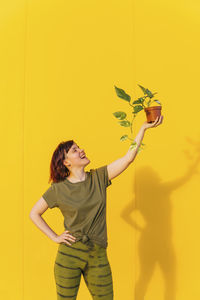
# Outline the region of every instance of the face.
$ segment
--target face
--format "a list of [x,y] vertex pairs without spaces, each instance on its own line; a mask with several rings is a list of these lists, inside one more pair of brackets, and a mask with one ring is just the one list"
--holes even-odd
[[80,148],[79,147],[75,142],[71,147],[67,153],[65,151],[65,158],[64,162],[63,162],[68,169],[70,169],[73,167],[84,167],[90,163],[90,161],[86,156],[84,149]]

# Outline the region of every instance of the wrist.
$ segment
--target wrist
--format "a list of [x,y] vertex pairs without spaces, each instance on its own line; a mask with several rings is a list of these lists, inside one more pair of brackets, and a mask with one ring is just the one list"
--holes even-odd
[[144,124],[141,126],[141,129],[144,133],[147,129]]
[[50,237],[53,242],[54,240],[54,243],[57,239],[58,235],[56,234],[55,234]]

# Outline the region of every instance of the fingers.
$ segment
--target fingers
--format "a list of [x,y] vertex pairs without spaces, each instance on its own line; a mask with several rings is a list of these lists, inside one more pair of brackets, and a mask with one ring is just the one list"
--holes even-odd
[[163,118],[162,114],[159,119],[158,125],[162,123]]
[[65,243],[71,246],[73,244],[71,244],[66,240],[64,240]]
[[156,123],[158,122],[158,118],[160,117],[156,117],[155,121],[151,122],[153,123],[148,123],[148,127],[151,128],[152,127],[156,127]]
[[76,237],[75,237],[68,232],[71,232],[67,230],[65,231],[60,235],[56,238],[56,242],[58,243],[62,243],[62,242],[67,244],[69,245],[73,245],[70,243],[74,243],[76,241]]
[[[68,237],[64,238],[63,237],[63,242],[67,243],[68,245],[72,245],[70,244],[73,243],[75,242],[75,240],[70,238],[71,237],[66,238]],[[70,243],[70,242],[71,242],[71,243]]]
[[76,239],[76,238],[71,236],[71,238],[69,235],[68,240],[73,241],[77,240]]
[[158,122],[159,118],[158,116],[153,123],[155,126],[157,122]]
[[68,230],[66,231],[65,230],[63,234],[67,237],[68,236],[74,238],[72,239],[76,239],[74,236],[69,233],[66,232],[69,232]]
[[74,242],[76,241],[76,237],[72,236],[69,232],[68,230],[67,230],[63,232],[63,242],[64,242],[69,245],[71,245],[71,243],[69,243],[69,241]]
[[157,117],[154,123],[155,123],[155,126],[153,127],[157,127],[160,123],[161,125],[163,118],[162,114],[160,117]]

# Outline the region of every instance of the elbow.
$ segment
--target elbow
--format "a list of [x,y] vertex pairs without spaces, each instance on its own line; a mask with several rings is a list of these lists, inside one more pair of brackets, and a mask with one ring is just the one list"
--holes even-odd
[[37,214],[34,209],[32,209],[29,214],[29,217],[33,222]]
[[39,217],[41,217],[44,212],[45,211],[40,212],[36,211],[34,208],[30,211],[29,216],[29,217],[34,223],[34,219],[35,220]]

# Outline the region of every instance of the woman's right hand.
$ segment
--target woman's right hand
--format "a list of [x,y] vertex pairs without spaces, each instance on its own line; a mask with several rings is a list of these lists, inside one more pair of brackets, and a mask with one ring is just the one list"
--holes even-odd
[[69,245],[72,245],[68,242],[70,241],[75,242],[76,238],[70,234],[68,230],[64,231],[61,235],[57,235],[54,239],[54,242],[58,243],[62,243],[63,242]]
[[163,115],[160,115],[160,117],[157,117],[154,122],[150,123],[149,124],[146,120],[142,125],[142,128],[147,129],[154,127],[156,127],[162,123],[163,119]]

